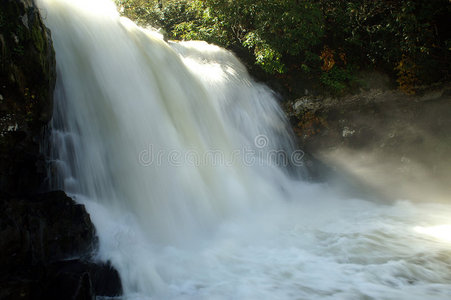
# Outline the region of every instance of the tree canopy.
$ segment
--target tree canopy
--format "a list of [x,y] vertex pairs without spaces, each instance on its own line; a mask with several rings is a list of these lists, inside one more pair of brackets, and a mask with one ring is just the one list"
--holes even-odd
[[317,88],[336,94],[343,93],[359,85],[357,75],[360,70],[377,70],[389,74],[406,93],[415,93],[415,86],[441,80],[448,80],[451,62],[451,35],[448,27],[451,14],[451,3],[447,0],[407,0],[403,1],[385,0],[238,0],[189,0],[173,1],[117,0],[123,14],[143,25],[150,25],[164,28],[170,39],[181,40],[204,40],[233,50],[244,60],[253,63],[266,73],[274,75],[290,83],[290,78],[294,77],[314,82]]

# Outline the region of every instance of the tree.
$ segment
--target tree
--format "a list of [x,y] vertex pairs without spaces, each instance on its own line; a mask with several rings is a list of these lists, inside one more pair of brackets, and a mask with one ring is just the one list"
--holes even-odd
[[389,74],[397,81],[401,89],[409,93],[414,93],[416,85],[449,77],[451,62],[451,34],[447,27],[451,13],[451,3],[447,0],[408,0],[404,1],[386,0],[195,0],[173,1],[118,0],[125,15],[141,24],[148,24],[159,27],[163,27],[171,39],[184,40],[204,40],[233,50],[246,61],[251,61],[268,74],[274,74],[286,84],[294,77],[315,82],[318,90],[322,89],[336,94],[345,92],[356,86],[356,75],[360,69],[376,69]]

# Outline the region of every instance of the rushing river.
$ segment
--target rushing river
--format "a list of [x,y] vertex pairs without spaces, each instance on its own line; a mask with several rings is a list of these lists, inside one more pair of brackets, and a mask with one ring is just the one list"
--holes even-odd
[[53,164],[57,171],[53,179],[55,187],[61,188],[87,207],[99,235],[100,245],[98,259],[111,261],[120,273],[124,288],[124,299],[417,299],[451,299],[451,205],[433,203],[435,199],[424,199],[424,203],[411,203],[405,198],[391,204],[341,197],[323,185],[304,182],[301,175],[303,153],[295,148],[287,122],[270,89],[253,81],[243,66],[229,51],[201,42],[166,43],[157,33],[140,28],[127,19],[120,18],[113,3],[106,0],[38,0],[45,23],[51,29],[57,60],[58,77],[51,137]]

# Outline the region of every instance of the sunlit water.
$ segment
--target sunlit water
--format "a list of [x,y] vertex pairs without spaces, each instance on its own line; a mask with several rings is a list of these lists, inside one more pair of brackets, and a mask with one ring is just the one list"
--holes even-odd
[[301,162],[302,153],[295,151],[285,118],[270,90],[252,81],[239,61],[229,52],[202,42],[166,43],[154,33],[140,29],[128,20],[119,18],[112,3],[105,0],[40,0],[41,13],[52,32],[57,59],[58,77],[52,135],[54,186],[63,189],[86,206],[96,227],[100,241],[98,259],[111,261],[120,273],[124,288],[124,299],[451,299],[451,205],[434,204],[434,199],[425,199],[425,204],[413,204],[406,200],[384,204],[338,197],[325,186],[300,181],[296,168]]

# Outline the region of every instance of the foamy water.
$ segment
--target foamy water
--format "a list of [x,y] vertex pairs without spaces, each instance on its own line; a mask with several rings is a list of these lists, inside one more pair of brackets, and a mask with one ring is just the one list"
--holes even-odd
[[110,260],[120,273],[124,288],[124,299],[451,299],[451,205],[434,203],[434,198],[415,204],[405,200],[390,204],[338,197],[328,186],[303,182],[293,171],[302,161],[302,153],[295,150],[285,117],[269,88],[253,82],[240,62],[228,51],[202,42],[166,43],[154,33],[139,28],[130,21],[119,17],[113,4],[106,0],[39,0],[47,26],[51,29],[57,58],[58,77],[52,135],[53,163],[58,175],[54,179],[55,187],[62,188],[86,206],[96,227],[100,240],[99,259]]

